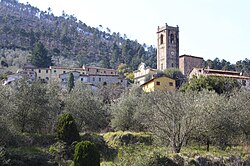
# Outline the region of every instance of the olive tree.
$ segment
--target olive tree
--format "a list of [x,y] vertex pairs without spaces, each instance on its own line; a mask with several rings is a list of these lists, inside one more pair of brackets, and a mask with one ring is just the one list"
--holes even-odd
[[230,106],[234,111],[232,118],[235,123],[235,124],[244,135],[245,139],[248,140],[250,139],[250,90],[248,89],[242,89],[239,91],[235,91],[231,97],[230,95],[230,101],[229,99],[230,105]]
[[195,103],[196,99],[196,95],[193,93],[185,93],[177,92],[173,93],[161,91],[157,91],[152,93],[144,95],[141,101],[140,106],[141,108],[140,115],[143,122],[149,129],[153,133],[164,142],[169,142],[174,152],[179,153],[183,145],[187,139],[191,137],[192,131],[196,129],[200,124],[199,120],[202,114],[196,109],[197,105]]
[[140,117],[137,116],[139,108],[139,101],[142,94],[142,92],[141,88],[135,86],[131,87],[131,88],[129,92],[125,92],[121,97],[113,102],[110,107],[111,119],[111,126],[116,130],[123,130],[123,131],[127,130],[140,131],[144,130],[144,126],[142,124],[140,120]]
[[106,110],[103,109],[103,104],[101,98],[93,91],[85,85],[81,83],[77,84],[76,84],[75,88],[66,96],[65,103],[65,111],[71,113],[73,117],[74,117],[79,128],[81,130],[97,131],[105,127],[106,127],[107,123],[106,119],[107,113],[106,115]]

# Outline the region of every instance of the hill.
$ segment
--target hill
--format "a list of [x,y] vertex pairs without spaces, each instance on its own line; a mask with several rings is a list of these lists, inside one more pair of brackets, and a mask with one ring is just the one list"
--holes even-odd
[[108,28],[104,29],[100,24],[98,28],[91,27],[79,20],[73,15],[69,15],[63,12],[61,16],[55,16],[50,8],[46,11],[42,11],[28,4],[22,4],[15,0],[0,0],[0,46],[2,58],[1,60],[7,61],[8,65],[16,65],[13,61],[21,53],[23,55],[27,55],[30,53],[36,42],[41,41],[48,50],[54,61],[55,65],[81,66],[84,64],[96,65],[107,68],[116,68],[119,64],[124,63],[128,65],[132,70],[136,69],[140,62],[143,61],[148,65],[152,67],[156,67],[156,49],[152,46],[143,45],[133,40],[128,39],[124,33],[123,37],[119,32],[113,32]]

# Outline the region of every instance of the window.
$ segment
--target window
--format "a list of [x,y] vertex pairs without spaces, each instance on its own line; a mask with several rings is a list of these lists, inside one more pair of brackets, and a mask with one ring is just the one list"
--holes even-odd
[[169,86],[173,86],[173,82],[169,82]]
[[120,81],[123,82],[123,80]]
[[81,78],[81,81],[83,81],[83,78]]
[[40,75],[38,78],[41,79]]
[[173,44],[174,42],[174,35],[172,33],[170,36],[170,43]]
[[38,73],[41,73],[41,70],[39,68]]
[[174,64],[172,62],[171,65],[172,69],[174,66]]
[[162,33],[160,36],[160,44],[163,44],[163,39],[164,37]]
[[110,73],[113,74],[113,72]]
[[99,72],[99,69],[97,69],[97,72]]
[[54,70],[54,73],[56,73],[56,70]]
[[48,70],[46,70],[46,73],[48,73]]
[[46,76],[46,80],[49,80],[48,76],[47,78]]
[[101,82],[101,78],[99,78],[99,82]]
[[63,83],[64,80],[65,79],[61,79]]
[[160,82],[158,81],[157,80],[156,85],[160,85]]
[[89,67],[88,70],[89,72]]
[[106,73],[106,71],[103,72]]
[[63,71],[64,75],[66,72],[67,71]]
[[95,80],[94,76],[92,80],[95,81]]

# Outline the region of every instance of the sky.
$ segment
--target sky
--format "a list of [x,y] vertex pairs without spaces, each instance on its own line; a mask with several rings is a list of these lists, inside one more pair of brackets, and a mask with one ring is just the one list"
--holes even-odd
[[62,15],[63,9],[68,15],[73,15],[89,26],[94,27],[102,26],[104,31],[108,27],[113,32],[119,32],[126,35],[129,39],[135,40],[136,39],[139,43],[156,46],[156,32],[158,26],[164,26],[166,22],[169,26],[179,26],[180,48],[180,55],[184,54],[202,57],[206,60],[215,58],[224,59],[233,63],[239,60],[250,59],[250,23],[249,19],[250,15],[250,0],[69,0],[19,0],[19,2],[27,4],[27,2],[33,6],[37,7],[41,10],[46,10],[50,7],[54,15],[58,16]]

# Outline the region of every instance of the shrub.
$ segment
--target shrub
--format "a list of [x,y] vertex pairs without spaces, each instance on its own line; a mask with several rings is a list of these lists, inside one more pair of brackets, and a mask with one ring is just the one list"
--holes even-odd
[[75,166],[100,166],[100,155],[98,150],[95,144],[90,142],[91,141],[83,141],[76,144],[75,149],[73,163],[72,165]]
[[67,113],[65,113],[60,116],[57,124],[56,131],[58,139],[63,141],[67,143],[68,144],[70,144],[75,141],[78,141],[80,137],[77,128],[75,121],[71,115],[72,114]]

